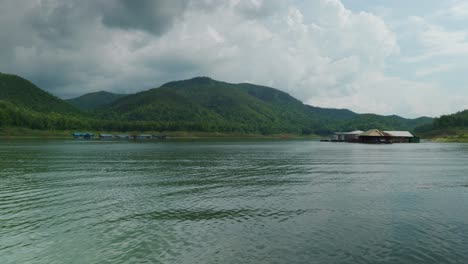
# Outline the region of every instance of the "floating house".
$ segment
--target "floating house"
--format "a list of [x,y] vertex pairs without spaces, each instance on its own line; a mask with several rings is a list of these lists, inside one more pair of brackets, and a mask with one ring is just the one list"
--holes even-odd
[[358,138],[358,142],[360,143],[379,144],[391,144],[392,142],[392,136],[389,134],[385,132],[381,131],[377,129],[372,129],[359,134]]
[[390,135],[391,137],[392,143],[419,143],[420,139],[417,137],[413,136],[410,132],[406,131],[383,131],[386,133]]
[[122,134],[121,135],[117,135],[116,138],[121,139],[130,139],[130,135],[126,135]]
[[94,138],[94,134],[93,133],[83,132],[75,132],[72,134],[73,138],[78,139],[90,139]]
[[408,131],[383,131],[376,129],[372,129],[364,132],[363,131],[341,132],[335,132],[331,139],[332,140],[324,140],[322,141],[343,142],[367,143],[372,144],[380,144],[403,143],[419,143],[420,139],[414,136]]
[[347,142],[354,141],[358,139],[359,135],[363,133],[363,131],[359,130],[355,130],[357,131],[347,132],[335,132],[333,138],[332,136],[332,141],[341,142]]
[[155,139],[166,139],[167,137],[167,135],[152,135],[152,138]]
[[147,140],[152,139],[152,135],[141,134],[141,135],[136,136],[136,139],[143,140]]
[[101,139],[113,139],[114,137],[114,135],[112,134],[100,134],[99,137]]

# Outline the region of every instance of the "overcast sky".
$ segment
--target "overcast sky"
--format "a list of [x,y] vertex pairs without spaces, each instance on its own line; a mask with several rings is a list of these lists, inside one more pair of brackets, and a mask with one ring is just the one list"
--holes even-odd
[[0,72],[18,74],[32,81],[42,88],[62,98],[69,98],[89,92],[104,90],[122,93],[131,93],[155,87],[169,81],[204,76],[235,83],[246,82],[271,86],[285,91],[306,103],[317,106],[350,109],[357,112],[371,112],[381,114],[398,114],[406,117],[437,116],[466,109],[468,102],[468,1],[448,0],[405,1],[401,0],[224,0],[80,0],[73,1],[51,0],[0,0]]

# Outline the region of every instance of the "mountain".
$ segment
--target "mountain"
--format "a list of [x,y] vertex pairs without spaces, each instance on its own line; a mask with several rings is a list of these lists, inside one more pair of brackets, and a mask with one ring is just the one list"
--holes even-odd
[[352,118],[345,122],[342,126],[349,128],[346,130],[369,130],[377,127],[383,130],[405,130],[414,131],[418,127],[432,123],[433,118],[427,117],[421,117],[414,119],[407,119],[396,115],[384,116],[373,114],[361,114],[356,117]]
[[206,77],[199,77],[189,80],[170,82],[160,87],[125,97],[118,100],[101,110],[101,117],[108,119],[118,119],[124,121],[144,121],[177,122],[182,125],[182,130],[187,125],[192,126],[196,129],[219,131],[232,131],[248,133],[302,133],[305,128],[314,126],[314,119],[308,107],[298,100],[283,92],[272,88],[249,84],[232,84],[213,80]]
[[363,130],[373,128],[388,130],[411,130],[418,126],[431,124],[432,118],[407,119],[397,116],[383,116],[371,114],[358,114],[346,109],[333,109],[308,106],[286,93],[273,88],[246,83],[235,84],[218,81],[205,77],[199,77],[187,80],[170,82],[156,88],[126,96],[103,92],[85,95],[70,101],[81,108],[91,110],[84,113],[70,104],[42,90],[27,80],[14,75],[0,74],[0,126],[14,126],[48,130],[72,130],[81,129],[105,131],[194,131],[274,134],[284,133],[305,134],[329,134],[334,131]]
[[111,103],[115,101],[120,98],[124,97],[126,95],[121,94],[117,94],[104,91],[100,91],[100,92],[89,93],[76,98],[66,100],[67,102],[76,107],[82,110],[92,110],[103,106]]
[[23,107],[30,110],[39,112],[50,113],[54,112],[57,113],[75,115],[81,115],[80,111],[71,105],[61,99],[46,92],[27,80],[15,75],[0,73],[0,100],[1,100],[14,104],[12,105]]
[[238,132],[272,134],[270,133],[325,134],[340,130],[346,130],[376,128],[391,130],[411,130],[417,126],[431,122],[430,118],[408,119],[396,116],[383,116],[368,114],[358,114],[346,109],[334,109],[320,108],[306,105],[284,92],[268,87],[245,83],[235,84],[217,81],[206,77],[198,77],[188,80],[170,82],[154,89],[123,97],[106,106],[99,108],[96,114],[104,119],[116,120],[130,122],[140,121],[165,123],[170,122],[179,129],[218,131],[234,131]]
[[449,137],[465,138],[468,134],[468,109],[452,114],[448,115],[444,115],[438,118],[436,118],[431,122],[420,126],[415,129],[416,132],[427,137],[444,137],[451,138]]

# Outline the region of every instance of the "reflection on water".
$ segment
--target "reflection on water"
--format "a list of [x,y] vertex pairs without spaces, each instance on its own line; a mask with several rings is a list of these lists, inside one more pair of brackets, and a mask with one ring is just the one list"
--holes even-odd
[[60,141],[12,141],[0,143],[0,263],[465,263],[468,259],[468,173],[468,144],[412,144],[376,146],[304,141],[174,141],[147,143]]

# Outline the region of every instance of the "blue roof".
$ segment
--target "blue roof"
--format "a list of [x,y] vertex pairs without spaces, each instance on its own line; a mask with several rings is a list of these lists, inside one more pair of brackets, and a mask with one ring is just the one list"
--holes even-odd
[[94,136],[94,135],[93,133],[83,132],[75,132],[74,131],[73,136]]

